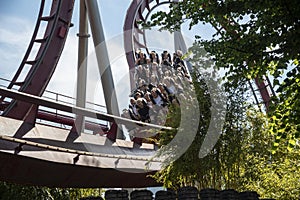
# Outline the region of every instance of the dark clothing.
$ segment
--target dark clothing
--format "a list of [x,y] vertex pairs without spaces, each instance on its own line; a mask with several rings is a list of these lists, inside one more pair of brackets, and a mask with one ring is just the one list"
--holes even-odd
[[162,56],[162,64],[167,66],[171,66],[172,61],[171,56],[169,53],[162,53],[161,58]]
[[136,116],[131,108],[129,110],[128,108],[129,114],[132,120],[134,120],[138,121],[139,120],[137,116]]
[[151,53],[150,56],[151,63],[155,62],[159,64],[160,62],[160,60],[158,55],[157,52],[155,57],[154,59]]
[[147,62],[146,58],[140,58],[137,62],[136,64],[139,65],[143,65],[147,64]]
[[149,109],[150,109],[148,105],[147,104],[143,102],[143,106],[142,108],[140,107],[136,107],[139,109],[137,110],[140,116],[140,120],[143,122],[148,122],[149,124],[150,120]]
[[151,83],[149,83],[148,86],[148,91],[150,91],[154,88],[157,87],[157,86]]
[[187,72],[184,62],[181,58],[177,57],[174,59],[174,65],[173,65],[175,70],[177,70],[177,68],[181,67],[181,69],[184,73],[185,75]]

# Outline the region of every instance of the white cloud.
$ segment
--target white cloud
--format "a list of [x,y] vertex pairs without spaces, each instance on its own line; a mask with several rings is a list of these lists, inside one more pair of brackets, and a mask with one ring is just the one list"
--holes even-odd
[[0,50],[1,70],[0,77],[10,79],[13,77],[14,73],[18,68],[24,56],[31,38],[34,26],[32,22],[24,19],[11,16],[0,16],[0,36],[1,34],[0,41]]

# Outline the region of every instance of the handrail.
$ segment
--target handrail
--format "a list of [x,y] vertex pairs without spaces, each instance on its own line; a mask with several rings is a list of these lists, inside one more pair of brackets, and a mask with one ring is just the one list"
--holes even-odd
[[[70,99],[70,101],[76,100],[76,98],[66,95],[52,91],[48,90],[45,90],[45,94],[46,93],[54,94],[57,98],[54,98],[56,99],[50,97],[44,96],[45,98],[54,100],[58,102],[66,103],[72,105],[73,105],[72,103],[65,101],[59,100],[59,97],[64,97],[68,99]],[[106,108],[106,106],[98,104],[93,102],[87,101],[86,103],[91,105],[94,106],[102,108]],[[0,76],[0,81],[8,82],[12,82],[8,79],[2,78]],[[3,85],[0,84],[1,87],[5,87],[7,86]],[[12,88],[7,88],[10,89]],[[96,112],[96,109],[95,110]]]
[[128,125],[138,125],[156,129],[167,130],[174,130],[174,128],[170,127],[162,126],[133,120],[101,112],[93,111],[92,110],[68,105],[63,103],[59,103],[54,101],[48,100],[44,98],[9,89],[1,87],[0,88],[0,94],[2,94],[11,98],[18,100],[23,101],[27,103],[44,106],[47,107],[57,109],[63,111],[80,115],[93,118],[107,121],[111,122],[115,122],[115,121],[121,124]]
[[[44,124],[43,120],[53,122],[62,125],[70,125],[74,122],[75,118],[71,116],[69,116],[65,115],[57,112],[60,110],[55,109],[55,111],[48,111],[44,109],[40,108],[38,110],[37,118],[41,120],[41,121],[38,122]],[[44,94],[51,93],[49,94],[53,94],[57,97],[53,98],[50,97],[46,95],[45,94],[44,98],[56,101],[56,102],[65,103],[69,105],[75,105],[71,103],[72,100],[75,100],[75,98],[70,96],[65,95],[55,92],[47,90],[46,89]],[[105,132],[106,132],[108,127],[108,123],[107,122],[99,123],[101,124],[86,119],[85,122],[85,129],[93,131],[100,128]],[[99,108],[105,108],[105,106],[91,102],[88,101],[87,104],[90,104],[92,108],[93,106]],[[0,111],[5,109],[10,102],[6,101],[8,102],[2,101],[3,105],[0,107]],[[10,80],[3,78],[0,77],[0,81],[6,82],[10,83]],[[62,97],[67,98],[67,100],[65,101],[59,99]],[[96,111],[101,111],[101,110],[90,108],[91,110]],[[0,86],[2,87],[6,87],[6,85],[1,84]],[[68,100],[71,102],[66,101]],[[17,89],[12,89],[15,90]]]
[[[57,146],[49,145],[41,143],[34,142],[22,139],[12,137],[3,135],[0,135],[0,140],[3,140],[18,143],[22,145],[26,145],[41,148],[56,151],[60,152],[77,154],[77,156],[82,155],[88,156],[103,157],[109,158],[124,159],[137,160],[144,161],[161,162],[163,161],[155,158],[148,158],[136,156],[120,155],[111,154],[99,153],[91,152],[87,151],[77,150],[66,148],[61,147]],[[73,161],[74,161],[75,164],[76,157],[75,157]]]

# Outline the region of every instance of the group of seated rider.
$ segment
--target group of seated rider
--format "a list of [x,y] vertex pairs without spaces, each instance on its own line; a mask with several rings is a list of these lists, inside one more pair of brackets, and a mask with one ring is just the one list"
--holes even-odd
[[176,106],[180,106],[180,102],[179,99],[188,98],[184,96],[184,85],[190,85],[190,78],[184,62],[182,58],[183,54],[179,49],[172,55],[166,50],[162,52],[160,57],[155,51],[151,52],[148,57],[141,51],[136,52],[136,62],[134,79],[136,84],[136,88],[130,96],[129,104],[128,108],[123,110],[123,116],[127,115],[129,117],[134,120],[150,123],[150,122],[159,125],[164,125],[164,119],[168,111],[168,106],[172,104]]

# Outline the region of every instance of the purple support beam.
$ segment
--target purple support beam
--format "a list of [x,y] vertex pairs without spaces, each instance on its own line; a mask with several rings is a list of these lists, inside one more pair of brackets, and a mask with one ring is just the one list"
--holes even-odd
[[266,85],[264,81],[259,79],[260,78],[255,78],[255,82],[258,88],[262,98],[267,111],[268,111],[269,106],[271,99],[269,91],[267,89],[268,85]]
[[[40,96],[42,95],[50,80],[55,69],[62,52],[66,39],[67,33],[71,24],[72,13],[73,13],[74,0],[61,0],[59,1],[53,1],[50,16],[45,33],[44,38],[47,38],[47,42],[41,44],[40,48],[38,52],[35,60],[31,69],[27,75],[25,79],[24,83],[19,90],[26,93],[35,95]],[[5,116],[17,119],[25,120],[28,115],[32,113],[31,110],[31,104],[24,102],[17,101],[13,101],[6,109],[3,114]]]

